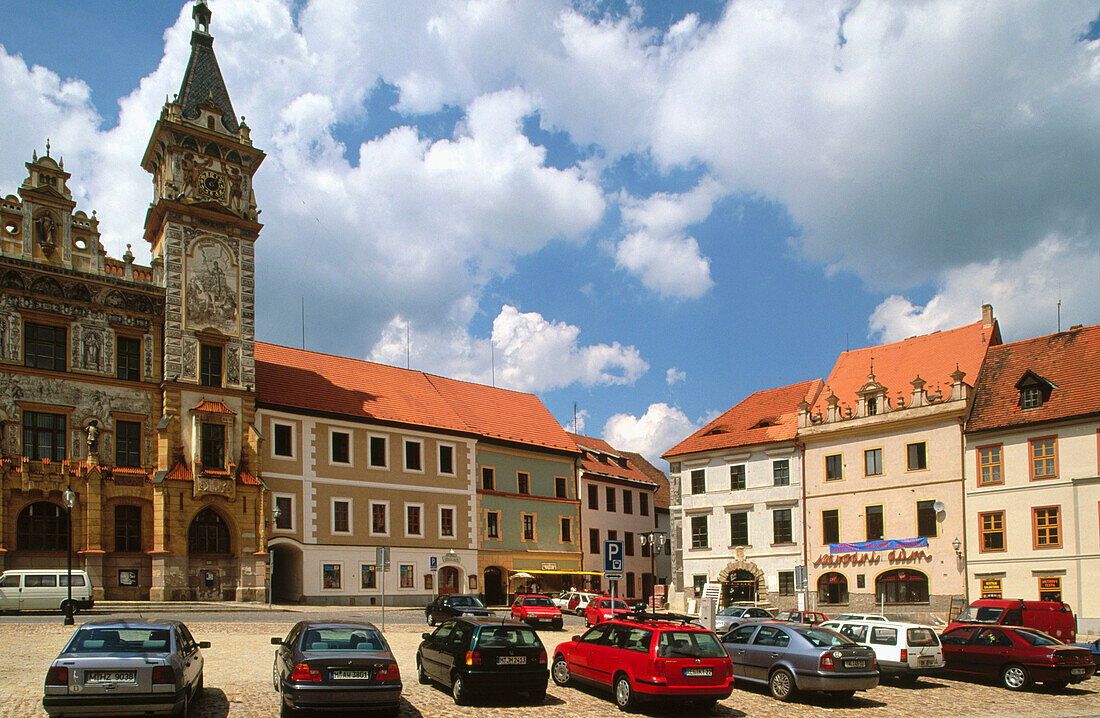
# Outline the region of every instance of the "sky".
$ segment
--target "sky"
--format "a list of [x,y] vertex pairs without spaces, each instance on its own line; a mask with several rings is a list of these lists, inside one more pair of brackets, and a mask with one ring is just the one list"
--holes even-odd
[[[444,0],[210,0],[214,46],[235,110],[247,118],[255,145],[269,154],[254,180],[264,228],[257,244],[257,339],[292,346],[304,347],[535,393],[562,425],[658,460],[665,450],[752,392],[827,375],[839,352],[978,321],[982,303],[992,303],[1006,342],[1049,333],[1062,326],[1100,323],[1100,3],[930,0]],[[117,258],[129,243],[141,264],[150,259],[141,228],[153,190],[139,161],[165,99],[178,91],[190,50],[191,3],[54,0],[47,3],[5,3],[0,38],[0,194],[15,193],[33,151],[64,157],[78,209],[97,212],[105,246]]]

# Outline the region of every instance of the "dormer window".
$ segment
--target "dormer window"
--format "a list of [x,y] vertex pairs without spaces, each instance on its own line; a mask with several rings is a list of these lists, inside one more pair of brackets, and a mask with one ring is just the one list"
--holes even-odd
[[867,415],[876,415],[878,412],[878,408],[877,399],[873,397],[867,398]]
[[1039,408],[1051,399],[1052,390],[1056,388],[1051,381],[1038,375],[1032,371],[1027,370],[1015,386],[1019,391],[1019,407],[1024,410]]
[[1039,408],[1042,404],[1042,392],[1038,386],[1029,386],[1021,389],[1021,407],[1025,409]]

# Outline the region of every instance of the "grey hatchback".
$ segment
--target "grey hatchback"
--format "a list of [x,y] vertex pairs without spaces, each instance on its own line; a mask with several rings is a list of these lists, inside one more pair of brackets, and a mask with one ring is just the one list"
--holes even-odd
[[209,648],[209,642],[196,642],[186,626],[179,621],[121,620],[102,620],[86,623],[78,629],[48,670],[45,682],[43,705],[50,717],[99,715],[110,716],[162,714],[186,716],[191,702],[197,700],[203,691],[203,659],[199,648]]
[[733,674],[738,678],[767,685],[772,696],[781,701],[789,700],[799,691],[823,691],[844,699],[851,698],[857,690],[867,690],[879,685],[879,673],[875,655],[871,648],[859,645],[847,638],[830,630],[800,624],[755,622],[742,624],[725,635],[722,641],[733,663]]

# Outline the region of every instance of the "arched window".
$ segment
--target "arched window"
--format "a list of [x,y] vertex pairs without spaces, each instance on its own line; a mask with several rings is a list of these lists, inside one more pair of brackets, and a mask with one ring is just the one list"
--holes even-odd
[[849,601],[848,584],[846,577],[842,574],[837,572],[828,572],[819,577],[818,581],[819,603],[824,604],[833,604],[846,603]]
[[16,549],[23,551],[68,551],[68,514],[64,508],[51,502],[36,502],[23,509],[17,517],[17,526]]
[[208,507],[199,512],[192,521],[189,531],[188,548],[190,554],[222,554],[231,553],[231,547],[228,527],[220,515],[212,509]]
[[879,575],[876,579],[876,598],[887,603],[920,603],[929,601],[928,582],[927,576],[919,571],[911,569],[896,569]]

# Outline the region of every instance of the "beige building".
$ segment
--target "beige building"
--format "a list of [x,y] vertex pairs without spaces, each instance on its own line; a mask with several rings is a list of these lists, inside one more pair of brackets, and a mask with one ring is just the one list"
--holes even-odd
[[1100,583],[1100,326],[1091,326],[990,348],[966,430],[966,455],[964,463],[968,527],[966,539],[969,589],[972,597],[1065,601],[1076,612],[1080,632],[1096,633],[1100,628],[1100,596],[1090,589]]

